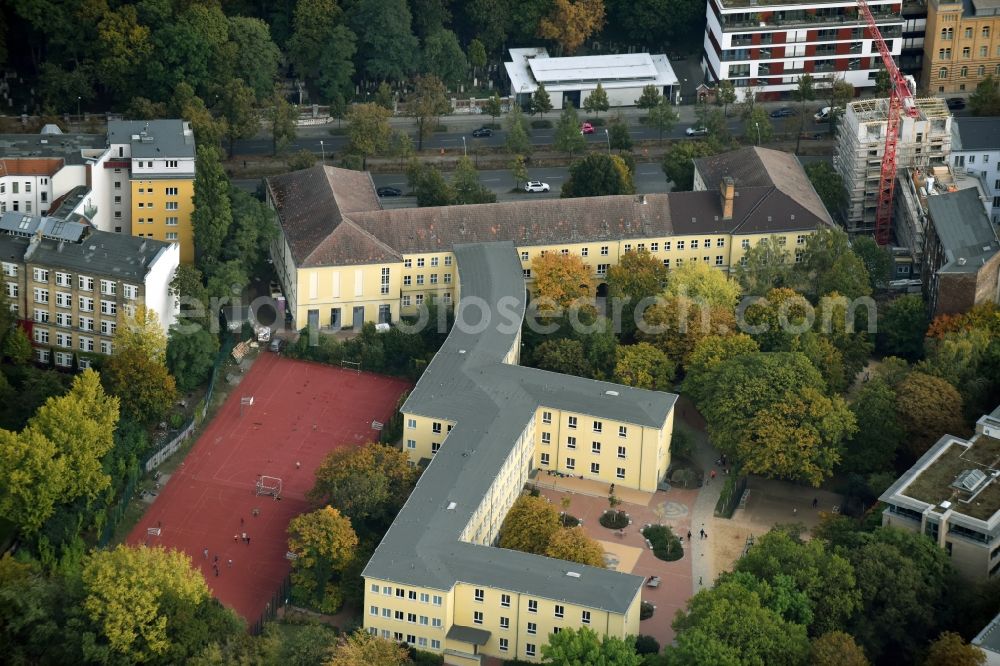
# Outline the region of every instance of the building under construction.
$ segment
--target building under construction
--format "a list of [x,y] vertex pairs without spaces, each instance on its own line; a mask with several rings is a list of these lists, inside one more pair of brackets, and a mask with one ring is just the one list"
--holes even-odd
[[[884,98],[860,100],[849,103],[839,120],[834,160],[835,168],[843,179],[847,194],[842,215],[848,232],[852,234],[869,234],[874,232],[882,161],[885,150],[889,100]],[[914,167],[926,169],[947,163],[951,148],[951,114],[943,100],[936,98],[916,99],[918,114],[914,119],[903,114],[899,121],[900,133],[897,150],[897,166],[900,176],[905,169]]]

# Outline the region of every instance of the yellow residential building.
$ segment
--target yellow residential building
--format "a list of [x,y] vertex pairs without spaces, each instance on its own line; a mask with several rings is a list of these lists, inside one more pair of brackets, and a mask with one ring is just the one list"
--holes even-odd
[[971,93],[988,74],[1000,78],[1000,17],[997,3],[991,0],[928,0],[927,5],[927,15],[921,88],[932,94]]
[[179,243],[181,263],[192,263],[194,259],[194,242],[192,221],[196,154],[196,147],[190,123],[175,119],[141,121],[111,121],[108,125],[109,154],[103,161],[104,170],[113,175],[99,174],[108,180],[113,231],[126,232],[139,237]]

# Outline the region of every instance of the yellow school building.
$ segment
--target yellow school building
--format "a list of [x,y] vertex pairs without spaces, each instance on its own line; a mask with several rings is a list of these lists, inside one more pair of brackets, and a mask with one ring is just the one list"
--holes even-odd
[[531,258],[541,252],[577,253],[592,267],[599,295],[608,269],[625,252],[647,250],[671,268],[693,260],[731,271],[756,240],[776,234],[791,248],[804,246],[807,235],[832,222],[794,156],[753,148],[695,162],[699,192],[514,202],[471,206],[383,210],[368,174],[321,166],[267,179],[268,202],[276,211],[280,232],[272,246],[272,258],[295,325],[337,330],[371,321],[390,323],[428,303],[455,303],[455,325],[401,409],[404,419],[403,447],[413,462],[427,465],[409,498],[365,568],[365,627],[371,633],[445,655],[446,664],[481,664],[484,656],[538,661],[549,636],[566,628],[590,627],[600,634],[621,637],[638,634],[642,577],[494,547],[505,515],[532,475],[549,470],[653,493],[669,465],[669,446],[676,396],[518,366]]

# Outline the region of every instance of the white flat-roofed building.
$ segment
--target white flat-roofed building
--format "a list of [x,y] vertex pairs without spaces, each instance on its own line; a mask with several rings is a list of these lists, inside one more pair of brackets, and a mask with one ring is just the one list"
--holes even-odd
[[567,101],[579,109],[587,97],[600,83],[606,92],[611,107],[634,106],[645,86],[653,85],[665,96],[673,100],[678,84],[678,79],[665,55],[643,53],[550,58],[545,48],[511,48],[511,60],[505,66],[511,85],[511,94],[518,103],[523,103],[532,97],[539,85],[543,83],[550,97],[554,109],[563,109]]
[[[859,15],[856,0],[825,0],[809,2],[790,0],[709,0],[707,4],[707,20],[702,67],[707,81],[733,80],[741,99],[750,87],[763,99],[780,99],[796,88],[798,77],[809,72],[821,86],[834,77],[844,79],[857,89],[874,88],[876,74],[882,67],[881,57],[863,16]],[[898,59],[902,52],[904,19],[900,0],[869,0],[869,5],[890,53]]]

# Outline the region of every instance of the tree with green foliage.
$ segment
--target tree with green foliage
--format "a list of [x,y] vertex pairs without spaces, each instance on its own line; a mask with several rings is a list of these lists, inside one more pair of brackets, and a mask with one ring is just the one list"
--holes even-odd
[[667,279],[667,270],[661,261],[650,253],[644,250],[636,252],[629,252],[621,255],[618,263],[611,266],[607,273],[607,295],[612,304],[620,304],[622,314],[620,326],[622,341],[631,341],[634,337],[637,325],[634,314],[643,302],[642,308],[652,303],[654,298],[660,294]]
[[801,395],[806,388],[821,392],[825,387],[821,375],[803,354],[792,352],[761,352],[741,355],[727,360],[712,368],[710,378],[701,377],[696,380],[704,386],[704,399],[697,405],[708,423],[708,429],[714,443],[720,450],[734,456],[742,444],[747,427],[757,414],[795,395]]
[[925,335],[928,327],[927,309],[920,295],[910,294],[894,299],[886,308],[879,318],[877,332],[877,347],[883,354],[901,357],[910,360],[918,360],[923,356]]
[[707,141],[689,141],[677,142],[670,146],[664,155],[661,166],[668,181],[673,183],[672,191],[689,191],[693,189],[694,175],[694,159],[710,156],[721,152],[714,143]]
[[791,289],[783,287],[770,290],[762,299],[751,301],[745,308],[743,314],[744,320],[763,351],[792,351],[797,345],[797,339],[810,329],[809,318],[812,308],[808,300],[799,293]]
[[971,113],[975,116],[993,116],[1000,115],[1000,84],[991,73],[978,83],[975,90],[969,98],[969,106]]
[[526,495],[521,495],[515,500],[501,526],[499,537],[499,547],[541,555],[545,553],[554,534],[562,529],[557,512],[545,498]]
[[665,296],[685,297],[710,306],[728,309],[735,308],[741,292],[739,283],[724,272],[713,268],[702,262],[690,261],[668,272],[664,292]]
[[733,307],[723,307],[685,296],[668,295],[660,299],[653,305],[646,309],[639,326],[638,339],[649,342],[661,350],[673,361],[681,365],[685,365],[688,357],[696,345],[702,338],[712,335],[722,335],[734,333],[737,327]]
[[725,581],[712,588],[703,590],[687,601],[687,609],[678,613],[673,625],[676,632],[676,644],[666,647],[664,651],[669,663],[687,666],[702,664],[718,664],[728,666],[738,666],[742,664],[785,664],[789,666],[806,662],[810,648],[805,626],[783,619],[778,612],[764,605],[759,594],[736,581]]
[[418,150],[423,150],[423,141],[434,133],[439,123],[440,116],[449,113],[451,109],[443,82],[435,75],[417,76],[414,85],[414,91],[406,102],[407,114],[417,121]]
[[359,628],[347,636],[334,648],[325,662],[325,666],[402,666],[409,662],[409,654],[404,646],[394,641],[377,637],[362,628]]
[[569,170],[569,177],[561,189],[560,198],[586,197],[631,194],[636,192],[631,171],[621,156],[602,153],[590,153],[571,164]]
[[897,414],[906,434],[905,443],[909,461],[915,461],[944,435],[964,436],[968,434],[962,411],[962,398],[958,391],[945,380],[917,371],[908,374],[900,383],[896,391],[896,404]]
[[584,100],[583,105],[583,109],[589,113],[593,113],[599,116],[600,112],[609,110],[610,106],[607,92],[599,81],[595,88]]
[[665,353],[648,343],[641,342],[636,344],[619,346],[617,350],[616,361],[614,372],[614,381],[625,385],[652,390],[666,391],[670,390],[676,371],[676,364],[667,357]]
[[662,142],[664,132],[671,131],[680,118],[667,98],[661,97],[659,103],[653,107],[649,109],[648,118],[648,125],[658,130],[658,140]]
[[871,666],[863,651],[855,642],[851,635],[842,631],[829,631],[814,639],[812,643],[809,663],[813,666]]
[[865,475],[891,469],[898,450],[905,440],[905,432],[896,411],[896,393],[884,379],[876,376],[863,385],[851,403],[851,408],[859,428],[847,441],[840,468],[846,472]]
[[347,114],[348,126],[348,151],[362,156],[362,169],[367,169],[367,157],[384,152],[388,147],[391,131],[388,120],[391,114],[388,110],[378,104],[370,103],[352,105]]
[[553,146],[556,150],[573,155],[584,150],[586,146],[586,141],[580,129],[581,125],[577,112],[571,103],[567,102],[562,111],[556,126],[553,142]]
[[459,159],[452,177],[451,187],[455,193],[455,204],[472,204],[495,203],[497,199],[496,194],[480,182],[478,174],[470,158],[464,156]]
[[251,138],[261,129],[255,105],[256,98],[253,90],[244,83],[242,79],[231,79],[223,88],[219,104],[220,115],[225,121],[225,133],[229,143],[228,153],[230,160],[234,156],[235,140]]
[[805,167],[806,174],[827,210],[834,219],[838,218],[844,206],[847,196],[843,180],[830,163],[824,161],[810,162]]
[[123,415],[139,423],[149,424],[157,422],[167,413],[176,397],[176,382],[167,370],[166,361],[167,337],[163,331],[155,311],[139,306],[133,316],[128,316],[118,327],[113,340],[113,353],[103,364],[101,378],[108,392],[119,397]]
[[445,29],[440,29],[424,38],[422,58],[424,72],[435,76],[450,88],[456,87],[465,80],[467,76],[469,63],[461,48],[457,37],[453,31]]
[[620,152],[627,150],[631,150],[633,146],[633,142],[626,123],[620,113],[615,120],[610,125],[608,129],[608,137],[609,147]]
[[530,131],[527,119],[519,107],[515,104],[508,115],[506,123],[507,135],[505,141],[505,146],[508,152],[517,155],[530,155],[532,150],[532,144],[530,140]]
[[980,648],[965,642],[960,634],[953,632],[942,632],[937,639],[930,644],[923,662],[923,666],[985,666],[987,659],[986,653]]
[[757,106],[744,118],[744,140],[750,143],[756,141],[757,145],[761,145],[771,140],[773,136],[774,132],[769,116],[765,108]]
[[732,80],[725,79],[720,81],[716,89],[715,101],[719,105],[723,106],[723,113],[724,117],[728,117],[728,106],[736,102],[737,98],[735,86]]
[[851,101],[855,95],[854,86],[841,77],[835,77],[830,83],[821,89],[825,99],[832,110],[829,119],[829,127],[831,135],[835,134],[836,128],[843,111],[836,111],[837,108],[844,109],[847,103]]
[[735,571],[748,573],[762,580],[774,582],[781,577],[790,577],[794,582],[794,587],[804,593],[810,604],[812,620],[808,625],[809,633],[814,636],[844,628],[860,608],[861,601],[851,563],[827,547],[821,539],[802,541],[796,532],[785,529],[774,529],[754,541],[754,546],[735,564]]
[[19,433],[0,429],[0,471],[8,481],[0,493],[0,516],[17,526],[26,536],[35,534],[53,513],[56,505],[64,499],[63,493],[68,462],[60,455],[54,443],[36,429],[28,428]]
[[544,114],[552,111],[553,107],[549,94],[545,88],[543,83],[539,83],[538,87],[532,96],[530,103],[530,107],[532,115],[537,114]]
[[556,338],[544,341],[534,349],[532,356],[535,367],[559,373],[583,377],[591,377],[592,369],[581,341],[567,338]]
[[403,81],[418,63],[418,41],[411,31],[412,16],[406,0],[359,0],[348,7],[348,24],[357,37],[357,70],[364,79],[372,81]]
[[314,84],[322,99],[331,105],[331,116],[340,117],[335,110],[344,106],[346,101],[352,97],[354,90],[352,78],[355,72],[353,59],[357,53],[357,44],[355,34],[344,25],[337,25],[331,30],[329,38],[324,41],[318,63]]
[[372,98],[372,102],[393,113],[395,108],[396,93],[387,81],[382,81],[378,85]]
[[[30,340],[24,330],[19,326],[13,328],[3,339],[3,357],[16,366],[25,366],[31,361],[33,352]],[[6,305],[1,302],[0,305]]]
[[747,295],[762,296],[774,288],[790,287],[794,283],[792,255],[777,236],[761,238],[744,252],[745,261],[741,260],[736,272],[740,284]]
[[219,347],[218,337],[202,327],[192,332],[180,332],[176,326],[172,326],[169,333],[166,355],[167,367],[175,379],[178,390],[184,393],[190,392],[206,381],[211,373]]
[[[483,42],[474,37],[469,43],[468,50],[468,60],[473,69],[473,76],[478,78],[479,70],[485,67],[487,63],[487,54]],[[499,96],[495,92],[493,96]]]
[[494,92],[485,102],[482,108],[484,113],[490,115],[491,119],[491,125],[496,125],[496,119],[503,113],[501,100],[498,92]]
[[[105,663],[183,662],[185,656],[202,646],[190,644],[192,638],[198,638],[200,632],[190,632],[190,623],[205,622],[215,603],[202,575],[192,567],[191,559],[181,551],[121,545],[112,550],[95,550],[86,558],[81,575],[83,599],[82,607],[95,633],[85,651],[104,656],[99,660]],[[233,625],[238,622],[231,611],[224,611]]]
[[405,452],[378,443],[367,443],[360,447],[336,449],[326,456],[315,473],[316,482],[309,494],[310,500],[327,503],[337,509],[360,528],[381,525],[387,526],[399,511],[416,482],[417,472],[409,463]]
[[194,244],[196,252],[195,264],[206,276],[211,275],[221,253],[223,242],[232,223],[231,203],[228,195],[229,183],[221,163],[217,150],[211,146],[199,145],[197,149],[198,155],[194,188],[192,223],[194,234]]
[[292,561],[292,575],[293,595],[326,613],[336,613],[343,604],[343,596],[339,587],[343,573],[354,558],[359,542],[349,520],[336,509],[328,505],[312,512],[299,515],[291,520],[288,526],[288,550],[296,556]]
[[456,198],[456,193],[437,168],[432,164],[424,164],[413,158],[407,169],[408,185],[416,197],[418,206],[422,207],[443,206],[453,205]]
[[635,102],[636,107],[647,111],[652,109],[658,105],[662,96],[658,86],[651,84],[643,87],[642,91],[639,98]]
[[190,84],[182,81],[173,89],[167,113],[189,120],[199,149],[203,146],[219,148],[226,129],[225,124],[221,118],[217,119],[206,106],[202,98],[196,95]]
[[296,137],[297,132],[296,121],[298,117],[298,109],[291,105],[280,91],[276,89],[273,93],[270,101],[271,105],[266,114],[272,137],[272,155],[277,156],[279,152],[284,150]]
[[643,663],[642,658],[635,651],[634,638],[630,637],[622,639],[607,635],[601,636],[588,627],[583,627],[578,630],[573,628],[565,628],[558,633],[550,634],[547,644],[541,647],[542,658],[546,664],[584,666],[601,666],[613,664],[617,666],[639,666]]
[[552,534],[544,554],[547,557],[586,565],[598,568],[605,568],[603,548],[597,541],[588,536],[581,525],[570,528],[563,528]]
[[736,357],[759,352],[759,346],[753,338],[743,333],[732,335],[709,335],[702,338],[696,343],[686,359],[686,375],[682,390],[694,402],[699,405],[708,398],[711,383],[714,376],[714,369],[724,362]]
[[60,659],[58,646],[67,638],[64,631],[60,625],[59,608],[70,602],[59,578],[45,575],[37,561],[20,561],[8,553],[0,557],[0,645],[4,646],[4,660],[10,664],[44,664],[50,659]]
[[231,15],[228,19],[229,29],[229,42],[227,46],[231,46],[234,69],[254,92],[257,99],[262,101],[272,93],[278,74],[281,52],[271,38],[270,29],[266,22],[258,18]]
[[808,116],[806,109],[806,104],[814,100],[816,92],[815,87],[815,81],[811,74],[806,73],[798,76],[796,86],[791,92],[792,99],[798,102],[798,128],[795,153],[799,153],[802,135]]
[[288,56],[297,73],[307,81],[315,81],[319,76],[321,59],[335,29],[343,20],[343,13],[335,0],[297,0],[294,9],[292,34],[287,44]]
[[850,242],[846,233],[839,229],[822,229],[806,236],[801,262],[797,263],[797,269],[803,278],[807,293],[818,298],[835,292],[851,299],[871,295],[870,281],[865,267],[859,256],[851,251]]
[[509,165],[513,179],[515,184],[515,188],[520,188],[521,184],[527,181],[529,177],[524,156],[518,154],[514,156]]
[[866,236],[860,236],[852,240],[852,250],[861,258],[869,277],[871,287],[873,291],[885,289],[892,278],[893,266],[893,260],[889,247],[880,247],[873,238]]

